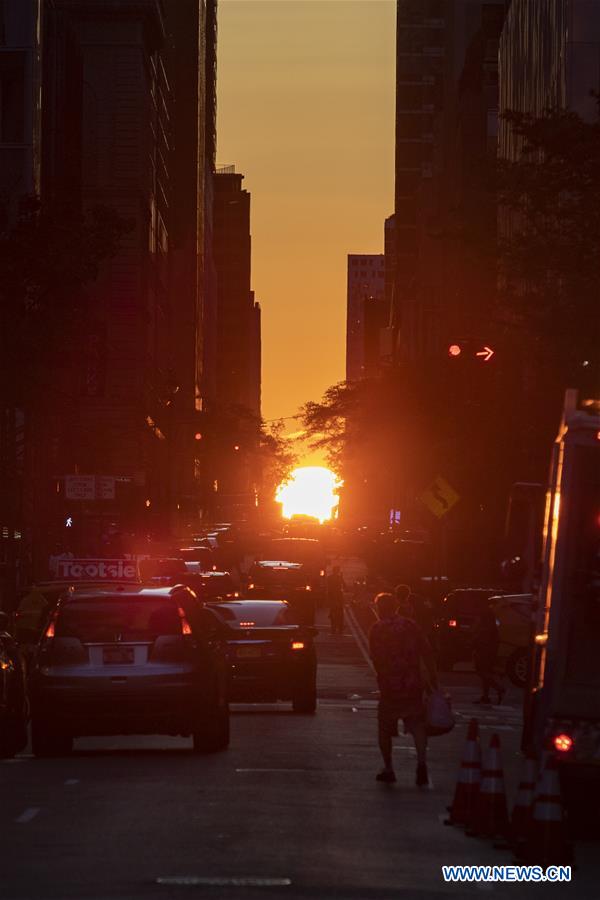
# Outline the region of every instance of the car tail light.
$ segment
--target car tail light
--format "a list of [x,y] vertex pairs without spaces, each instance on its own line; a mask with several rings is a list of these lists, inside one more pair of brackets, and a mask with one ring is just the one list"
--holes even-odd
[[305,648],[305,643],[301,641],[294,641],[291,646],[293,651],[294,650],[301,650]]
[[448,627],[455,628],[457,627],[457,620],[453,619],[449,619],[451,620],[448,620]]
[[192,635],[192,630],[183,608],[178,606],[178,614],[180,619],[182,632],[183,635]]
[[322,569],[320,571],[320,577],[324,577],[325,575],[325,571],[326,570]]
[[255,622],[253,621],[242,621],[238,624],[243,628],[247,628],[255,626]]
[[248,589],[250,590],[255,588],[255,587],[254,583],[249,583],[248,585]]
[[553,743],[554,747],[558,752],[562,753],[566,753],[570,751],[573,745],[573,740],[571,736],[565,733],[560,733],[553,738]]

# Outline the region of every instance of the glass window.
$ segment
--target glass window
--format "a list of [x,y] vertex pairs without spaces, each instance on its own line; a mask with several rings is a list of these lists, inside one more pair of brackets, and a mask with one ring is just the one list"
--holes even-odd
[[145,597],[139,599],[103,597],[104,598],[67,603],[60,613],[56,625],[56,637],[74,637],[86,643],[140,641],[153,641],[159,636],[182,634],[182,627],[175,602]]

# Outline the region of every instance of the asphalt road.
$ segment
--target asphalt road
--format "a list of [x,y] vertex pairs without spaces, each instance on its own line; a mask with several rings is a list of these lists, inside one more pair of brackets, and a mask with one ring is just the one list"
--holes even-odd
[[[472,673],[455,673],[448,680],[459,721],[451,735],[431,741],[430,764],[433,786],[424,790],[414,786],[415,757],[409,738],[396,739],[397,785],[385,786],[373,781],[380,764],[375,742],[376,688],[373,676],[352,634],[331,638],[324,631],[319,638],[319,710],[315,716],[294,716],[286,705],[234,706],[230,750],[210,757],[194,757],[186,740],[159,737],[80,739],[71,758],[35,761],[27,751],[15,760],[0,762],[0,899],[9,900],[107,900],[229,898],[386,900],[394,898],[466,896],[487,892],[500,897],[540,896],[541,885],[447,885],[442,881],[441,864],[510,864],[512,856],[442,824],[453,790],[468,718],[479,714],[484,738],[495,731],[501,735],[509,793],[514,794],[518,774],[519,692],[512,688],[503,706],[482,711],[471,703],[478,691]],[[579,848],[575,883],[554,888],[561,897],[596,898],[595,865],[596,845]]]

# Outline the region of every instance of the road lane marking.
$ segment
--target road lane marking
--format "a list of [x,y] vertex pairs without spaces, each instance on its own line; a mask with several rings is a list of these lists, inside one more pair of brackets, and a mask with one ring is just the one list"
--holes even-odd
[[353,611],[349,606],[346,606],[346,617],[355,641],[365,660],[373,673],[375,673],[375,669],[369,654],[367,642],[357,621]]
[[36,817],[40,811],[40,808],[31,807],[26,809],[15,821],[20,824],[25,824],[29,823],[32,819]]
[[273,772],[291,773],[317,771],[316,769],[304,768],[278,768],[273,767],[269,768],[236,768],[236,773],[250,773]]
[[155,879],[157,884],[171,886],[207,886],[226,887],[230,886],[239,887],[275,887],[290,886],[293,882],[288,878],[243,876],[222,877],[186,876],[166,876]]

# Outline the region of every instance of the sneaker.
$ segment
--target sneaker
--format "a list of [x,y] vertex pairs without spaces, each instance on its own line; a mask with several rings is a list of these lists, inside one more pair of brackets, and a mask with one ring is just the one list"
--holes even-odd
[[376,781],[390,784],[396,782],[396,777],[393,770],[384,769],[376,775]]
[[425,786],[429,785],[429,781],[428,772],[426,764],[418,764],[416,771],[416,786]]

